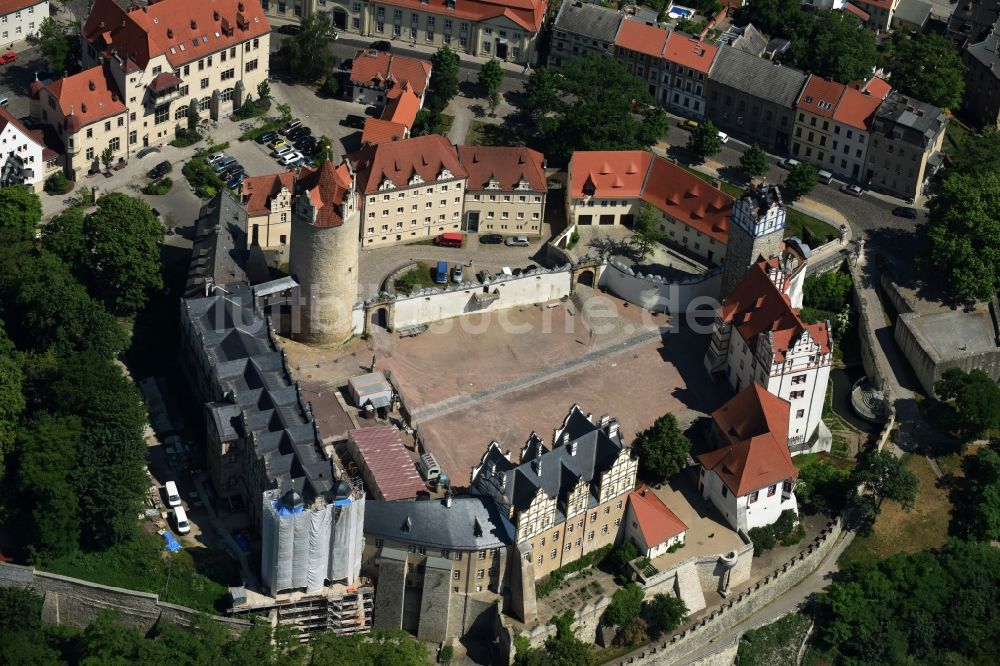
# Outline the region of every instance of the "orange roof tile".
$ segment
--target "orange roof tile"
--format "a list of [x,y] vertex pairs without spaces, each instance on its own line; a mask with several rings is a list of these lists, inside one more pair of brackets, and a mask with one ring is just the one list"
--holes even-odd
[[535,192],[547,192],[547,185],[543,167],[544,157],[541,153],[526,147],[503,147],[463,145],[458,147],[459,158],[468,175],[467,190],[480,191],[495,177],[499,182],[501,192],[513,192],[523,178],[527,183],[529,190]]
[[241,184],[241,194],[244,207],[251,216],[269,213],[270,200],[280,192],[283,187],[293,193],[295,182],[295,174],[291,171],[284,172],[254,177],[249,177]]
[[519,26],[530,32],[539,32],[548,6],[548,0],[458,0],[449,7],[447,0],[382,0],[382,4],[407,8],[417,12],[426,12],[478,22],[486,19],[504,16]]
[[830,353],[830,335],[825,323],[805,324],[791,305],[789,297],[774,284],[766,271],[777,266],[777,257],[766,261],[761,261],[751,267],[742,281],[725,300],[720,309],[720,315],[724,321],[731,323],[751,349],[756,349],[756,335],[768,333],[772,335],[777,360],[783,360],[786,353],[806,330],[820,348],[822,353]]
[[678,517],[650,490],[644,484],[629,493],[629,502],[636,516],[639,528],[647,545],[652,547],[662,543],[686,531],[689,527]]
[[163,54],[174,68],[270,32],[270,26],[259,3],[254,0],[163,0],[126,11],[111,0],[96,0],[82,30],[86,40],[100,49],[133,62],[140,68],[145,68],[150,58]]
[[0,15],[6,15],[28,7],[39,4],[44,0],[0,0]]
[[414,92],[408,81],[401,86],[394,89],[397,93],[390,98],[381,115],[381,120],[401,125],[408,129],[412,128],[416,115],[421,107],[421,99]]
[[658,57],[662,57],[666,49],[671,32],[667,29],[634,20],[627,19],[622,21],[615,40],[615,45],[635,52]]
[[707,75],[718,52],[718,47],[682,32],[673,32],[667,42],[664,56],[669,61],[690,68]]
[[[79,73],[53,81],[45,87],[57,100],[62,114],[67,120],[67,131],[72,134],[71,125],[78,123],[77,132],[80,127],[126,112],[125,105],[118,95],[117,89],[105,65],[97,65]],[[75,122],[67,119],[75,115]]]
[[634,198],[640,196],[653,156],[648,151],[578,151],[572,154],[569,166],[570,179],[569,188],[572,199],[585,196],[592,196],[596,198]]
[[316,170],[303,170],[298,181],[298,191],[309,196],[313,206],[318,209],[315,225],[319,227],[335,227],[343,225],[342,208],[348,198],[351,185],[351,174],[346,162],[336,166],[326,159]]
[[891,9],[895,1],[896,0],[852,0],[855,2],[870,7],[875,7],[887,10]]
[[870,19],[870,14],[855,5],[851,3],[847,3],[843,9],[853,14],[859,18],[862,22],[867,23]]
[[866,131],[874,114],[886,97],[891,89],[883,80],[876,77],[861,89],[851,86],[846,88],[835,110],[833,118],[838,122]]
[[365,122],[361,140],[362,144],[375,145],[388,142],[397,141],[407,138],[407,134],[408,128],[402,124],[380,119],[372,118],[368,118]]
[[409,82],[412,92],[419,97],[423,95],[428,83],[432,68],[431,63],[420,59],[395,55],[380,51],[358,50],[353,60],[350,79],[353,83],[372,86],[389,90],[391,95],[393,90]]
[[712,414],[713,420],[730,443],[718,449],[700,455],[697,460],[704,468],[714,471],[735,496],[740,497],[759,489],[797,477],[798,472],[791,460],[787,445],[790,403],[768,392],[754,381]]
[[814,75],[810,75],[796,103],[796,108],[810,112],[821,117],[832,118],[837,105],[847,86],[837,82]]
[[728,241],[729,220],[733,209],[733,198],[677,165],[657,155],[653,161],[642,192],[642,199],[676,219],[701,232],[724,243]]
[[357,183],[359,191],[366,194],[377,191],[383,180],[388,179],[397,187],[406,187],[416,173],[425,182],[434,182],[440,179],[444,169],[449,170],[455,179],[465,178],[467,173],[459,161],[456,148],[445,137],[435,134],[431,134],[409,139],[365,147],[345,158],[353,164],[357,174]]

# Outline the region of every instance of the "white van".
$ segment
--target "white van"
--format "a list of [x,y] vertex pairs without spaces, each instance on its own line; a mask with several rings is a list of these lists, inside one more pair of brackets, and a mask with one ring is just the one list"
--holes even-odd
[[177,507],[181,505],[181,501],[175,481],[167,481],[165,484],[164,491],[166,496],[167,504],[172,507]]
[[186,513],[182,506],[178,506],[174,508],[174,515],[177,531],[181,535],[189,533],[191,529],[190,524],[187,518]]
[[721,131],[717,132],[720,142],[724,144],[728,142],[729,138],[728,134],[725,133]]
[[817,173],[817,180],[822,183],[829,184],[833,181],[834,176],[831,172],[824,170],[818,170]]

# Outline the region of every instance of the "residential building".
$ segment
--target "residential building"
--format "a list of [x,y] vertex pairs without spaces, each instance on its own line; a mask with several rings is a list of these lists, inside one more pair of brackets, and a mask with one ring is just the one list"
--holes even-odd
[[895,11],[901,0],[850,0],[850,3],[854,5],[869,15],[867,25],[874,30],[879,31],[885,31],[889,29],[892,24],[892,19]]
[[561,427],[555,430],[551,449],[533,432],[521,450],[518,463],[514,464],[496,441],[490,444],[478,465],[472,469],[470,488],[473,492],[491,498],[514,527],[514,540],[523,561],[521,579],[525,587],[534,587],[534,582],[587,553],[618,541],[628,495],[635,486],[637,459],[622,440],[617,420],[605,416],[596,421],[574,404]]
[[544,156],[537,151],[524,147],[504,147],[464,145],[457,147],[459,159],[468,176],[464,205],[464,228],[471,233],[500,233],[537,236],[541,234],[547,193]]
[[431,62],[405,56],[393,55],[387,52],[372,50],[358,50],[352,62],[350,77],[352,88],[352,98],[356,103],[382,105],[399,96],[404,85],[409,84],[409,91],[421,100],[429,84],[432,68]]
[[291,235],[292,202],[295,186],[295,173],[291,171],[246,178],[240,186],[240,198],[247,215],[247,231],[249,244],[258,246],[267,250],[275,250],[284,254]]
[[50,15],[50,9],[48,0],[4,0],[0,5],[0,38],[4,45],[11,44],[18,45],[31,37],[36,36],[42,21]]
[[358,190],[362,200],[361,247],[376,247],[423,239],[445,232],[455,232],[461,229],[464,198],[468,174],[459,159],[457,149],[443,136],[433,134],[399,141],[369,146],[345,158],[356,173]]
[[670,67],[664,58],[671,33],[667,28],[632,20],[623,20],[615,38],[615,58],[631,73],[647,82],[650,94],[657,104],[666,107],[669,102],[669,92],[671,85]]
[[719,447],[696,457],[700,466],[699,491],[716,506],[733,528],[744,531],[774,523],[785,509],[797,513],[797,501],[793,491],[798,471],[792,463],[784,436],[788,429],[789,403],[752,383],[713,413],[713,436]]
[[966,78],[966,86],[962,106],[979,127],[1000,126],[1000,19],[993,26],[991,31],[980,41],[969,45],[963,50],[963,59],[967,67]]
[[733,198],[666,159],[644,151],[578,151],[573,154],[568,167],[567,218],[571,223],[582,225],[621,225],[630,228],[642,205],[649,204],[657,210],[665,242],[710,264],[720,263],[728,240],[729,220],[733,205]]
[[892,89],[883,79],[875,77],[858,87],[848,85],[842,94],[833,115],[832,134],[828,162],[820,167],[832,173],[853,181],[861,181],[864,176],[864,167],[869,150],[869,133],[875,114],[882,102]]
[[29,130],[5,109],[0,107],[0,187],[23,184],[33,191],[39,191],[45,178],[57,168],[58,153],[45,145],[42,130]]
[[422,640],[440,643],[449,638],[465,636],[474,626],[489,623],[504,604],[498,604],[508,593],[508,579],[514,530],[509,520],[489,497],[482,496],[448,497],[426,501],[367,501],[365,509],[365,542],[362,572],[378,581],[375,608],[375,627],[383,629],[405,629]]
[[947,18],[947,34],[955,43],[960,48],[970,43],[977,43],[983,40],[990,31],[994,29],[994,25],[1000,18],[1000,5],[994,0],[970,0],[963,3],[956,3],[952,8],[951,16]]
[[940,108],[893,91],[881,104],[875,114],[871,130],[871,143],[865,168],[865,182],[873,189],[903,198],[912,199],[922,195],[927,180],[941,164],[941,154],[948,117]]
[[721,46],[708,77],[707,117],[722,131],[751,143],[759,143],[768,153],[789,154],[794,122],[794,105],[807,80],[807,75],[793,68],[743,52],[736,47]]
[[123,9],[112,0],[96,0],[82,29],[84,71],[45,85],[38,81],[31,84],[32,120],[54,128],[66,150],[65,167],[71,179],[100,169],[99,158],[105,149],[111,148],[113,162],[124,162],[139,149],[172,140],[178,127],[185,127],[187,115],[192,108],[216,118],[239,106],[267,78],[270,27],[258,3],[241,0],[163,0],[154,4]]
[[[764,52],[768,44],[768,39],[750,23],[744,26],[731,25],[717,40],[717,44],[720,48],[724,46],[728,46],[742,52],[759,58]],[[713,63],[713,71],[716,63]]]
[[846,0],[801,0],[801,5],[817,10],[827,10],[831,11],[843,9],[846,2]]
[[840,99],[847,87],[846,85],[814,75],[810,75],[795,104],[796,117],[792,142],[792,155],[825,168],[832,145],[833,116]]
[[689,117],[700,118],[704,117],[706,105],[706,90],[710,71],[719,49],[716,45],[704,41],[700,38],[676,31],[671,33],[664,55],[668,65],[664,72],[671,84],[665,106],[671,111]]
[[329,11],[331,4],[326,0],[259,0],[263,10],[268,17],[286,20],[301,20],[316,13]]
[[571,60],[585,58],[592,54],[614,56],[615,41],[620,26],[624,20],[622,13],[610,11],[602,6],[588,3],[569,1],[561,4],[552,28],[551,48],[548,57],[548,67],[555,70],[560,69]]
[[894,30],[902,30],[912,32],[923,32],[929,21],[933,10],[933,4],[924,0],[900,0],[891,20],[891,25]]
[[366,487],[374,499],[390,501],[409,499],[413,499],[428,492],[404,443],[398,429],[388,424],[348,430],[347,448],[353,461],[357,464]]
[[630,493],[625,516],[625,538],[635,543],[642,555],[651,559],[667,553],[672,547],[683,544],[688,526],[667,507],[654,492],[645,485],[641,485]]
[[733,292],[727,295],[717,311],[711,343],[704,359],[708,371],[723,373],[734,390],[739,391],[756,382],[769,392],[791,404],[785,440],[786,445],[794,454],[829,448],[829,437],[817,437],[831,368],[833,338],[828,321],[811,324],[802,321],[797,308],[801,306],[801,286],[804,279],[810,249],[795,239],[786,239],[781,255],[757,262]]
[[497,59],[526,65],[535,64],[537,41],[548,5],[546,0],[329,0],[329,11],[336,29],[377,39],[394,39],[436,48],[447,45],[460,54]]

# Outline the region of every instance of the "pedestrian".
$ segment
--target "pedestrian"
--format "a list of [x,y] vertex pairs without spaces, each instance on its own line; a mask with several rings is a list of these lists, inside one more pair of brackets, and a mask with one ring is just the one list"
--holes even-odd
[[373,354],[370,366],[370,371],[373,372],[375,371],[376,360],[376,356]]

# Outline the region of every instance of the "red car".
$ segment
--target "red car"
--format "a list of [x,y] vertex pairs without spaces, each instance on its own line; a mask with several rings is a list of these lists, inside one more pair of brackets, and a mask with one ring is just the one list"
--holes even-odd
[[17,57],[17,54],[11,51],[9,51],[0,55],[0,64],[7,64],[16,61]]

